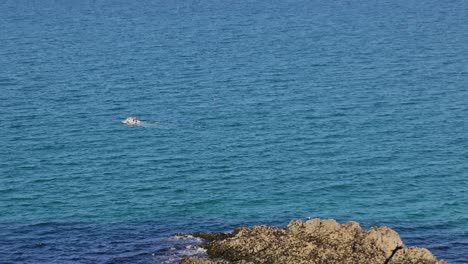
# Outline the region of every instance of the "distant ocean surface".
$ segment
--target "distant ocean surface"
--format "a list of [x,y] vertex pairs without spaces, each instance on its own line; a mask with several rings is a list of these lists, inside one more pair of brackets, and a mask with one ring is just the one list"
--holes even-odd
[[[374,225],[387,225],[399,232],[405,244],[429,248],[436,256],[452,263],[468,263],[468,2],[463,0],[438,1],[432,0],[335,1],[265,0],[169,0],[111,1],[1,0],[0,8],[0,263],[176,263],[183,254],[202,254],[190,246],[194,239],[173,235],[201,231],[229,231],[240,225],[272,224],[281,226],[293,219],[306,219],[311,217],[334,218],[341,222],[356,220],[367,228]],[[156,125],[132,127],[121,123],[129,115]]]

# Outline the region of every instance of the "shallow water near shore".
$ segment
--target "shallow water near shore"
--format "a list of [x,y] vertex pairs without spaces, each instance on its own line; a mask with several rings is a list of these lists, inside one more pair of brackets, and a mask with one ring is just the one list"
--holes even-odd
[[[178,233],[187,234],[194,231],[231,231],[235,226],[264,224],[285,225],[292,219],[335,218],[342,222],[357,220],[365,227],[387,225],[399,232],[406,244],[427,247],[437,256],[451,263],[468,263],[468,45],[468,3],[464,1],[383,1],[379,2],[259,1],[83,1],[65,4],[58,1],[7,1],[0,2],[0,139],[0,263],[175,263],[182,254],[202,254],[191,246],[197,241],[169,239]],[[153,126],[126,126],[121,121],[134,115]]]

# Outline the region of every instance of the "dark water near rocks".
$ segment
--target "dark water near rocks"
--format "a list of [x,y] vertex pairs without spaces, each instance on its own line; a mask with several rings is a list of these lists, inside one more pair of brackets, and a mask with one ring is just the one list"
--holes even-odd
[[[4,0],[0,4],[0,139],[0,263],[174,263],[180,255],[201,253],[189,247],[190,239],[170,239],[175,234],[202,230],[227,231],[238,225],[271,224],[284,225],[291,219],[314,217],[336,218],[340,221],[358,220],[365,226],[388,225],[399,232],[406,244],[427,247],[439,257],[455,264],[468,261],[468,1],[446,1],[230,1],[195,0],[183,1],[34,1]],[[129,128],[120,122],[131,114],[158,125]]]

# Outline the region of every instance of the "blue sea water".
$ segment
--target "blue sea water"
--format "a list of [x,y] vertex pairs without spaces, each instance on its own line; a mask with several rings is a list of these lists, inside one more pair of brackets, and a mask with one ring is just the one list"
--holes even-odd
[[[190,248],[193,238],[173,239],[175,234],[197,231],[228,231],[239,225],[272,224],[281,226],[292,220],[312,217],[335,218],[342,222],[357,220],[364,226],[387,225],[399,232],[406,244],[429,248],[435,255],[452,263],[468,262],[468,4],[465,0],[437,1],[433,0],[331,1],[272,0],[240,1],[189,0],[121,1],[99,0],[67,1],[2,0],[0,9],[0,263],[175,263],[183,254],[200,254]],[[131,127],[120,122],[130,115],[158,125]]]

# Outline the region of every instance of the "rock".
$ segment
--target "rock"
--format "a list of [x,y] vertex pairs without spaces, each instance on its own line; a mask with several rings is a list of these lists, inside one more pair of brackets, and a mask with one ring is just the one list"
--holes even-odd
[[411,247],[409,248],[405,248],[397,251],[393,257],[392,257],[388,263],[389,264],[427,264],[444,263],[442,262],[437,262],[435,257],[434,257],[430,251],[424,248]]
[[141,125],[143,122],[137,118],[135,117],[129,117],[122,121],[122,122],[127,125],[133,126],[137,125]]
[[180,263],[181,264],[225,264],[229,262],[221,260],[216,260],[205,258],[186,257],[185,258],[184,257]]
[[342,225],[331,219],[316,219],[305,221],[300,220],[290,222],[286,227],[282,228],[270,226],[255,226],[251,228],[239,227],[232,233],[223,235],[216,233],[211,236],[205,233],[198,233],[193,236],[205,238],[211,242],[201,245],[206,250],[210,258],[186,258],[180,263],[187,264],[219,264],[224,263],[247,264],[300,264],[304,263],[329,264],[335,263],[402,264],[424,263],[439,264],[446,263],[436,259],[428,250],[414,247],[406,248],[397,233],[388,227],[374,227],[368,230],[363,230],[357,222],[350,222]]
[[192,234],[195,237],[201,238],[211,242],[212,241],[222,240],[233,236],[233,234],[219,233],[212,233],[200,232],[196,232]]

